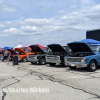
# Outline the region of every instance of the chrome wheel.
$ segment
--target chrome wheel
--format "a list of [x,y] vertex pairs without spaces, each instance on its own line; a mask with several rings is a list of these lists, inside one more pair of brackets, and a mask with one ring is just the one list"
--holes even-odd
[[25,62],[27,62],[27,58],[25,57],[23,57],[22,61]]
[[95,60],[91,60],[88,67],[88,70],[92,72],[96,70],[97,64]]
[[46,63],[45,58],[41,58],[39,62],[41,65],[47,64]]
[[97,64],[93,63],[92,62],[91,67],[94,71],[96,69],[96,65]]

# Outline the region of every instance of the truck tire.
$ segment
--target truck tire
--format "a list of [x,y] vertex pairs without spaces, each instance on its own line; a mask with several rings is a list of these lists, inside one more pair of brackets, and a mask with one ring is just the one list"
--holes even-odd
[[88,71],[92,72],[96,70],[97,66],[97,64],[95,60],[91,60],[88,66]]
[[22,62],[27,62],[27,57],[23,57],[22,60]]
[[46,63],[46,61],[44,57],[42,57],[41,59],[40,57],[39,64],[41,65],[45,65]]
[[31,62],[31,64],[36,64],[38,62]]
[[55,66],[57,64],[53,63],[50,63],[50,66]]

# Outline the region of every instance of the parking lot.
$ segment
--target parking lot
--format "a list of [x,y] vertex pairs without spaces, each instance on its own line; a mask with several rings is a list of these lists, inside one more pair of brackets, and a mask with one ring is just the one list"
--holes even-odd
[[[52,67],[48,64],[46,65],[42,65],[36,64],[38,65],[33,65],[29,62],[25,63],[19,62],[19,65],[13,65],[12,62],[0,62],[0,87],[1,91],[0,96],[0,100],[100,100],[100,68],[99,68],[94,72],[88,72],[86,68],[80,68],[73,70],[71,70],[67,67],[63,67],[59,65],[53,66]],[[5,92],[4,89],[9,89],[7,88],[12,88],[16,89],[20,88],[24,89],[35,88],[45,88],[49,89],[49,92],[43,92],[45,93],[37,92],[29,92],[31,91],[26,92],[24,91],[19,93],[8,91],[10,92]]]

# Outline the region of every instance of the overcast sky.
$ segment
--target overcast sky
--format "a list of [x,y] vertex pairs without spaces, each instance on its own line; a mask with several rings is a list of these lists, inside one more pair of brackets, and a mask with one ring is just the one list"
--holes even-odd
[[79,41],[86,38],[86,31],[100,28],[100,0],[0,0],[0,47],[9,46],[13,47],[19,44],[20,43],[22,43],[22,45],[29,44],[39,44],[45,46],[52,43],[58,43],[62,45],[66,45],[67,43],[75,41]]

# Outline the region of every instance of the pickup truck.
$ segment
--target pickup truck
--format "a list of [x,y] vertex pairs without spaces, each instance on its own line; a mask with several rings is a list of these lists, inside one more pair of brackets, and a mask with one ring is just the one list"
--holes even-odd
[[[6,51],[9,53],[9,60],[12,60],[14,58],[12,57],[19,54],[17,53],[12,49],[6,49],[8,50],[4,50]],[[3,48],[1,52],[0,50],[0,60],[4,59],[3,58],[3,55],[4,49]]]
[[90,72],[91,70],[91,72],[96,70],[97,66],[100,65],[100,44],[89,44],[89,45],[83,42],[74,42],[66,44],[71,48],[71,49],[73,53],[73,56],[69,57],[67,56],[63,59],[65,59],[65,65],[69,66],[70,69],[75,69],[77,67],[87,67]]
[[48,49],[50,48],[44,47],[42,49],[37,45],[30,45],[32,46],[28,46],[32,49],[32,51],[36,53],[34,54],[32,54],[28,55],[28,62],[29,60],[32,64],[36,64],[38,61],[40,65],[42,65],[46,64],[46,58],[45,57],[46,55],[51,53],[52,52]]
[[71,49],[67,46],[62,46],[59,44],[51,44],[47,46],[52,50],[53,54],[46,55],[46,62],[50,64],[50,66],[55,66],[57,64],[62,64],[60,65],[65,66],[64,61],[64,57],[66,56],[70,56],[71,54]]
[[34,53],[31,49],[27,50],[24,50],[20,48],[15,48],[16,51],[18,51],[19,55],[14,55],[17,56],[18,56],[18,61],[27,62],[28,61],[27,56],[31,54],[35,54]]
[[10,52],[9,55],[10,53],[9,60],[11,60],[12,61],[14,56],[17,55],[19,55],[19,53],[17,53],[13,50],[15,49],[8,49],[6,50]]

